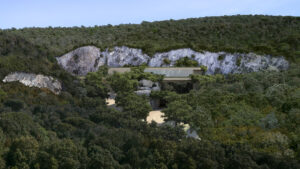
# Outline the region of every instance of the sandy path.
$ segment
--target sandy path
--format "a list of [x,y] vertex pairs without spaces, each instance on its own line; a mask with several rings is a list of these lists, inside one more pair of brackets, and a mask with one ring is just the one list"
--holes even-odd
[[115,103],[115,99],[109,99],[111,98],[107,99],[106,98],[106,102],[108,106],[114,105]]
[[[157,110],[155,111],[150,111],[148,116],[146,120],[147,120],[147,123],[152,123],[150,122],[154,121],[159,124],[162,124],[164,122],[164,118],[162,116],[165,114],[160,111],[162,110]],[[107,99],[106,100],[106,104],[109,106],[115,105],[115,99],[109,98]]]
[[147,120],[147,123],[152,123],[150,122],[154,121],[159,124],[163,123],[164,122],[164,118],[162,116],[165,114],[160,111],[162,110],[157,110],[155,111],[150,111],[148,116],[146,120]]

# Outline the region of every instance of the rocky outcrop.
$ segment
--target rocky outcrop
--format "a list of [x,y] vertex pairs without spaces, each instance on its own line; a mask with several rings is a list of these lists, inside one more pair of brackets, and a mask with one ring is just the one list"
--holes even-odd
[[38,75],[29,73],[16,72],[8,75],[3,79],[3,82],[13,82],[18,81],[23,84],[30,87],[46,88],[53,92],[53,93],[58,94],[61,92],[62,88],[62,86],[60,82],[52,77],[39,74]]
[[89,72],[93,72],[98,70],[99,67],[105,64],[106,59],[104,55],[102,55],[99,48],[92,46],[85,46],[79,48],[64,55],[60,57],[57,57],[58,64],[64,68],[67,71],[75,75],[85,75]]
[[149,80],[144,79],[140,81],[139,82],[139,86],[137,91],[134,92],[139,95],[144,95],[149,96],[151,93],[151,91],[160,91],[160,86],[158,82],[153,82]]
[[[233,54],[222,52],[214,53],[206,51],[202,53],[194,51],[188,48],[184,49],[173,50],[169,52],[155,54],[151,59],[149,63],[149,67],[161,67],[174,66],[177,60],[184,57],[187,57],[198,62],[199,65],[207,66],[207,70],[206,74],[211,74],[220,73],[224,74],[237,73],[243,73],[254,72],[267,69],[273,69],[275,68],[280,70],[287,69],[289,65],[287,61],[282,57],[272,57],[268,55],[257,55],[252,53],[246,54],[241,54],[237,53]],[[163,61],[167,59],[170,63],[167,64]]]
[[132,66],[136,66],[144,64],[148,64],[147,63],[150,58],[148,55],[144,54],[143,54],[141,49],[139,49],[129,48],[124,46],[122,47],[116,47],[110,52],[103,52],[103,55],[105,55],[107,59],[107,65],[110,67],[115,67]]
[[206,74],[211,74],[220,73],[224,74],[237,73],[243,73],[254,72],[262,70],[284,70],[289,67],[289,63],[282,57],[272,57],[268,55],[259,55],[252,53],[247,54],[235,53],[234,54],[223,52],[197,52],[188,48],[173,50],[162,53],[157,53],[151,57],[143,53],[141,49],[128,48],[124,46],[120,47],[115,47],[112,51],[106,50],[102,52],[98,48],[91,46],[85,46],[77,49],[62,56],[57,58],[58,63],[66,70],[71,73],[77,75],[85,75],[89,72],[92,72],[98,70],[99,66],[106,65],[110,67],[136,66],[146,64],[150,67],[171,67],[175,65],[176,61],[182,58],[187,57],[198,62],[199,67],[202,65],[207,67]]

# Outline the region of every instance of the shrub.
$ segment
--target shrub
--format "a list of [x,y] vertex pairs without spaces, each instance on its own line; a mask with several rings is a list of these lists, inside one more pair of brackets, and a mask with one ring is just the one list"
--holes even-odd
[[169,59],[168,58],[164,58],[163,61],[164,64],[169,65],[171,63]]
[[20,100],[8,99],[10,100],[7,100],[4,104],[5,106],[10,107],[13,111],[17,111],[21,110],[24,106],[24,102]]
[[198,62],[187,57],[183,57],[185,58],[180,58],[180,59],[176,61],[175,66],[180,67],[194,67],[198,66]]

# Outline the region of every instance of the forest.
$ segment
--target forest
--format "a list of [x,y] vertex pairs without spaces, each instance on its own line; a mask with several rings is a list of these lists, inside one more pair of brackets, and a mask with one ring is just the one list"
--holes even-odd
[[[293,169],[300,168],[300,17],[251,15],[195,18],[154,22],[144,22],[140,24],[112,25],[88,27],[56,28],[29,28],[0,30],[0,168],[19,169],[112,169],[116,168],[133,169],[144,168],[155,169],[210,168],[223,169]],[[242,74],[191,75],[193,88],[174,84],[162,86],[162,90],[153,92],[149,97],[135,94],[139,80],[145,79],[161,82],[163,77],[143,72],[145,66],[131,67],[132,71],[121,74],[117,73],[109,76],[107,67],[103,66],[96,72],[91,72],[83,78],[71,75],[58,65],[55,58],[71,50],[84,45],[94,45],[102,49],[118,46],[127,46],[141,49],[149,55],[158,52],[187,47],[199,51],[219,51],[247,53],[251,52],[276,56],[284,56],[290,63],[290,69],[282,71],[264,71]],[[63,91],[58,96],[48,90],[25,86],[17,82],[3,84],[2,80],[8,73],[18,71],[54,76],[63,83]],[[186,123],[196,130],[201,140],[186,137],[185,133],[180,125],[173,127],[166,125],[159,125],[154,122],[147,124],[144,120],[152,109],[149,103],[150,99],[159,99],[167,120]],[[117,93],[116,103],[122,110],[111,108],[106,105],[105,100],[111,90]],[[184,59],[178,61],[176,66],[195,66],[190,60]]]

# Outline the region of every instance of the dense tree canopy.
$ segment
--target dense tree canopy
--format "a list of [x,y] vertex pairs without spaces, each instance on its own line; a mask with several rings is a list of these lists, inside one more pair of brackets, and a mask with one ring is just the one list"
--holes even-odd
[[[25,86],[17,82],[9,83],[0,82],[0,168],[66,169],[105,168],[219,168],[230,169],[234,168],[291,169],[300,168],[300,77],[299,60],[300,22],[299,17],[263,16],[226,16],[218,17],[196,18],[176,21],[172,20],[159,22],[113,26],[61,28],[32,28],[0,30],[0,79],[11,72],[20,71],[39,73],[53,76],[62,81],[63,89],[60,95],[55,95],[48,90]],[[108,75],[106,67],[101,67],[98,72],[89,73],[86,77],[74,77],[58,66],[55,57],[81,45],[95,45],[102,48],[125,45],[142,49],[149,54],[188,46],[196,50],[267,53],[275,56],[283,55],[291,61],[291,67],[285,71],[265,71],[245,74],[223,75],[192,75],[190,84],[169,83],[161,86],[161,91],[152,92],[150,97],[135,95],[140,80],[146,79],[160,83],[164,77],[143,72],[144,66],[132,68],[130,73]],[[201,141],[192,138],[188,138],[180,126],[159,125],[155,123],[147,124],[144,120],[151,109],[150,99],[160,100],[160,106],[168,121],[188,123],[200,135]],[[105,106],[105,100],[108,96],[108,92],[117,92],[116,105],[121,109]],[[197,66],[186,58],[177,62],[178,66]]]

